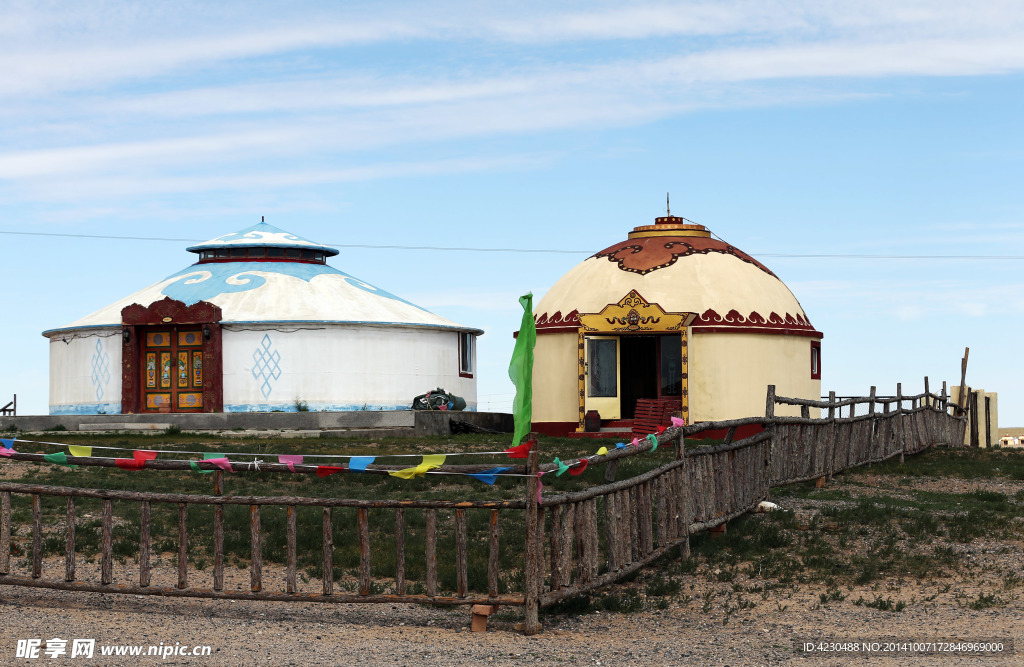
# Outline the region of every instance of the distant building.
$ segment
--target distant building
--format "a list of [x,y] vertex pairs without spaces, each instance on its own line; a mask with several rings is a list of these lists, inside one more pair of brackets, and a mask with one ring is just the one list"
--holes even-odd
[[661,399],[676,406],[690,422],[764,415],[767,384],[774,384],[779,395],[820,399],[822,333],[815,330],[796,298],[781,280],[765,266],[739,249],[712,237],[707,228],[670,215],[631,231],[627,239],[600,251],[568,272],[551,288],[535,308],[538,338],[535,352],[533,407],[534,430],[555,435],[584,429],[584,415],[596,410],[603,422],[632,419],[638,399]]
[[325,264],[338,251],[262,223],[186,249],[200,256],[197,263],[67,326],[43,332],[50,342],[50,414],[181,412],[295,411],[301,404],[312,410],[407,409],[415,396],[439,386],[466,399],[469,410],[476,407],[476,339],[483,331],[459,325]]

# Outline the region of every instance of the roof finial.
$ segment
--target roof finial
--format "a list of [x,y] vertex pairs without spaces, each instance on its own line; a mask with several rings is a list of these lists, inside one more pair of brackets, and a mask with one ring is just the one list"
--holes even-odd
[[669,194],[667,191],[666,196],[666,201],[667,217],[671,217],[670,204],[669,198]]
[[265,221],[265,216],[261,216],[261,223],[264,223]]

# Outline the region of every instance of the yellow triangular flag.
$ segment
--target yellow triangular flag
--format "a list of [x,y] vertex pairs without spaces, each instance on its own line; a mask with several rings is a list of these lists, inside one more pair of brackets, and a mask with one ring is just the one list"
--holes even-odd
[[69,444],[68,449],[71,456],[80,457],[87,457],[91,456],[92,452],[92,446],[70,446]]
[[421,463],[417,466],[396,471],[389,471],[389,475],[399,477],[405,479],[411,479],[415,477],[422,476],[429,470],[435,468],[440,467],[444,462],[446,455],[424,455]]
[[606,447],[602,446],[597,452],[598,457],[599,456],[604,455],[608,453],[608,451]]

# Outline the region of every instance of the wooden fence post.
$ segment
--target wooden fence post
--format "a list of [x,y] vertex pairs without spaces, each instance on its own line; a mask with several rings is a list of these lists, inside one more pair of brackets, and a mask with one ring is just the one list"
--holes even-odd
[[536,635],[540,629],[538,614],[539,608],[538,584],[542,560],[538,550],[537,534],[539,509],[538,498],[539,481],[537,474],[539,467],[539,455],[536,446],[528,453],[527,468],[528,476],[526,488],[526,528],[525,599],[525,612],[524,635]]
[[900,436],[900,443],[901,447],[899,459],[900,464],[904,464],[904,454],[906,446],[906,442],[905,425],[903,420],[902,389],[901,383],[897,383],[897,405],[898,413],[897,420]]
[[774,384],[769,384],[767,387],[765,417],[765,427],[769,432],[770,436],[767,459],[765,463],[765,499],[770,498],[772,468],[774,459],[776,431],[775,426],[775,414],[776,388]]

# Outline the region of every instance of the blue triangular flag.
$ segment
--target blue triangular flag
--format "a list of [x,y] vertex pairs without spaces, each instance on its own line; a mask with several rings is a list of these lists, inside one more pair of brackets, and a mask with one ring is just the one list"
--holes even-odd
[[0,443],[2,443],[3,447],[7,449],[13,449],[14,439],[0,439]]
[[375,456],[355,456],[350,458],[349,468],[353,471],[365,472],[368,465],[372,464],[375,460]]
[[495,483],[497,475],[504,472],[513,469],[509,467],[500,467],[477,473],[467,473],[468,475],[485,483],[492,485]]

